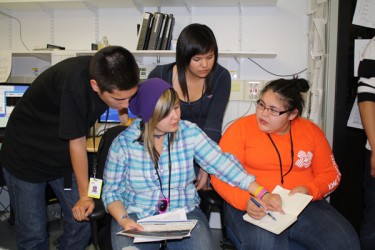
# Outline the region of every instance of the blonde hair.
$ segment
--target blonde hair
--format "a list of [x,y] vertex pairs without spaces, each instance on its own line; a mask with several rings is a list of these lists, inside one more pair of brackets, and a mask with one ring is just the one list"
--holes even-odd
[[[154,132],[157,125],[161,120],[168,116],[175,106],[175,105],[179,103],[179,98],[177,92],[172,88],[170,88],[163,92],[163,93],[158,100],[155,107],[153,112],[148,122],[141,124],[141,132],[140,136],[138,140],[144,144],[145,148],[149,153],[151,158],[156,165],[159,159],[159,155],[155,149],[154,140]],[[171,133],[168,133],[169,144],[171,147],[174,140],[175,136],[175,132]]]

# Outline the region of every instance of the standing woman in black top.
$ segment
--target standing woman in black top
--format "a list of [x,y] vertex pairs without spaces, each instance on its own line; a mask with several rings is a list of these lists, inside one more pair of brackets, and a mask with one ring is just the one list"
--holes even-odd
[[[224,113],[228,102],[231,88],[231,79],[229,71],[217,63],[218,57],[218,48],[215,36],[210,28],[206,25],[194,23],[184,28],[178,38],[176,50],[176,62],[164,65],[160,65],[150,72],[149,78],[158,77],[170,83],[177,92],[180,98],[181,114],[181,119],[190,121],[197,124],[211,139],[218,143],[221,137]],[[196,183],[197,190],[207,187],[208,174],[200,168]],[[197,171],[199,166],[195,166]]]

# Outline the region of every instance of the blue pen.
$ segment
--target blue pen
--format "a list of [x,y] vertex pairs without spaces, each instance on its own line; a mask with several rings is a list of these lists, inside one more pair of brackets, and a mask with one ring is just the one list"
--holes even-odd
[[[250,197],[252,198],[250,199],[257,207],[262,208],[264,207],[257,201],[256,201],[254,197]],[[276,219],[270,212],[266,210],[266,214],[272,218],[272,219],[276,221]]]

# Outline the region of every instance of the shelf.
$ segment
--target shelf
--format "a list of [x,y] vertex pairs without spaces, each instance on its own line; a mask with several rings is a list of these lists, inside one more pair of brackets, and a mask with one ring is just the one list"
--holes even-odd
[[215,7],[258,6],[274,6],[277,4],[277,0],[217,0],[213,1],[207,0],[131,0],[65,0],[0,0],[0,8],[4,8],[9,10],[26,11],[32,11],[44,9],[48,9],[52,10],[57,9],[62,10],[67,9],[71,9],[114,8],[160,7],[183,7],[187,6],[192,7],[210,7],[215,6]]
[[[15,51],[11,53],[13,57],[36,57],[41,59],[45,61],[51,61],[52,55],[61,56],[66,56],[74,54],[78,56],[88,55],[92,55],[97,51],[67,51],[61,50],[59,51],[41,51],[19,52]],[[219,58],[233,58],[237,60],[241,58],[274,58],[278,55],[276,53],[268,52],[246,51],[219,51]],[[175,57],[175,51],[155,50],[134,50],[136,51],[131,51],[135,57]]]

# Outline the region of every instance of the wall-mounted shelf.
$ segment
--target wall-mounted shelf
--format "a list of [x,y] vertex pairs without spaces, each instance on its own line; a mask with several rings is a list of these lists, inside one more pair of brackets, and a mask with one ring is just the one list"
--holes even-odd
[[213,1],[207,0],[0,0],[0,8],[4,8],[10,10],[20,10],[27,11],[25,10],[56,9],[66,9],[103,8],[136,8],[141,11],[142,7],[187,7],[209,7],[213,5],[217,7],[256,6],[275,6],[278,0],[217,0]]
[[[78,56],[87,55],[92,55],[97,51],[67,51],[62,50],[58,51],[39,51],[21,52],[13,51],[12,54],[13,57],[36,57],[41,59],[45,61],[52,62],[52,56],[57,56],[68,57],[74,55]],[[268,52],[246,51],[219,51],[219,58],[233,58],[237,60],[243,58],[274,58],[278,55],[276,53]],[[136,50],[132,52],[135,57],[175,57],[175,51],[153,50]]]

